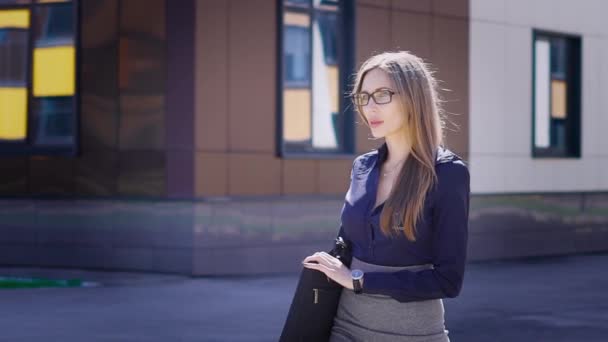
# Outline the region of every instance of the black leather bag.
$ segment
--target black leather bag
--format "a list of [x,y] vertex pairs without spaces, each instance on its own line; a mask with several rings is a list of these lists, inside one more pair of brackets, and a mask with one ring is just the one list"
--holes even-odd
[[[280,338],[280,342],[325,341],[329,340],[334,317],[337,311],[340,297],[343,287],[329,278],[323,272],[303,267]],[[328,253],[339,259],[349,268],[352,260],[351,247],[339,236],[335,241],[334,248]]]

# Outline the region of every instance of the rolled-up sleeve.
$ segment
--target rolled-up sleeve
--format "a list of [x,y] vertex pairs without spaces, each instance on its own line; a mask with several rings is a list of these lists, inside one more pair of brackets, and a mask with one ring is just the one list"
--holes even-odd
[[408,302],[458,296],[462,288],[467,254],[469,202],[470,192],[470,177],[467,166],[461,161],[456,161],[451,163],[441,164],[437,168],[438,184],[436,190],[435,204],[433,208],[433,242],[432,246],[434,268],[418,271],[405,270],[394,272],[369,272],[364,275],[363,293],[388,295],[401,302]]

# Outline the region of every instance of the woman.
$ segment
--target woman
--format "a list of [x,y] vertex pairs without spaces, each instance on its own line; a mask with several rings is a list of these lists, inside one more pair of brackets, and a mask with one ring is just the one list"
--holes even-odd
[[461,158],[443,146],[443,122],[436,82],[423,60],[407,52],[387,52],[372,57],[363,64],[357,74],[352,96],[359,114],[375,138],[384,138],[385,142],[376,150],[359,156],[354,160],[350,185],[341,214],[340,235],[351,243],[353,259],[350,269],[329,254],[320,252],[305,258],[303,262],[305,267],[320,271],[344,287],[332,330],[330,341],[450,341],[444,323],[443,297],[455,297],[460,293],[465,269],[468,226],[469,190],[469,171]]

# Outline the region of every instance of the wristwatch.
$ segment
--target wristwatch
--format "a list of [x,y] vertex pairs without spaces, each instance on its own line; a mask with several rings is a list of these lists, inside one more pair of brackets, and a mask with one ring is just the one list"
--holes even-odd
[[364,275],[364,271],[357,269],[355,269],[351,271],[351,275],[353,282],[353,289],[355,294],[359,294],[362,293],[362,283],[361,281]]

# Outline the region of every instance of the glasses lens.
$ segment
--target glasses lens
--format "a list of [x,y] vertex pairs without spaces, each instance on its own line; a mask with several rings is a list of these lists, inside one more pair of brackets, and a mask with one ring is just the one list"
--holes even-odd
[[376,103],[381,104],[389,103],[391,100],[391,93],[387,90],[381,90],[374,93],[374,98]]
[[368,103],[369,99],[369,95],[364,93],[359,94],[355,95],[355,103],[360,106],[364,106]]

